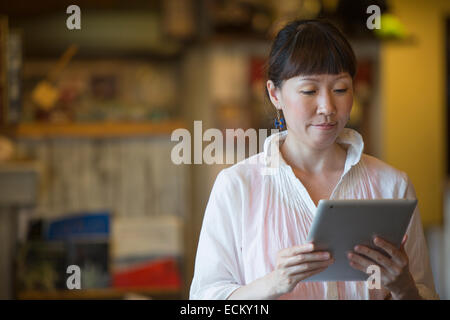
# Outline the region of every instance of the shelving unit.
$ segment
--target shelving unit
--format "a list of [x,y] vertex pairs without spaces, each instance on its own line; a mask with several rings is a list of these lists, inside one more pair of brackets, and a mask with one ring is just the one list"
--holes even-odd
[[179,128],[186,128],[185,122],[178,120],[169,120],[171,121],[153,122],[112,122],[90,123],[69,123],[65,124],[37,123],[25,123],[5,128],[1,130],[14,138],[41,138],[64,137],[77,137],[100,138],[122,137],[127,136],[133,137],[140,136],[161,135],[170,134],[175,130]]
[[49,292],[41,291],[29,291],[19,292],[17,295],[17,299],[22,300],[69,300],[92,299],[134,299],[135,295],[140,297],[142,296],[157,300],[164,299],[181,299],[181,291],[177,289],[163,288],[106,288],[104,289],[69,290],[47,291]]

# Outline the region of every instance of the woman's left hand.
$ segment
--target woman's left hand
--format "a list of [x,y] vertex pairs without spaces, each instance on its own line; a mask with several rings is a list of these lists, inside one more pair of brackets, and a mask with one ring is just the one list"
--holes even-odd
[[407,235],[404,236],[400,249],[389,242],[379,237],[375,237],[374,244],[385,251],[390,256],[387,256],[375,250],[363,245],[358,245],[353,249],[357,252],[348,253],[348,257],[350,262],[350,266],[367,274],[367,268],[371,265],[376,264],[380,269],[381,284],[390,291],[393,299],[421,299],[413,278],[409,270],[409,261],[404,246],[407,239]]

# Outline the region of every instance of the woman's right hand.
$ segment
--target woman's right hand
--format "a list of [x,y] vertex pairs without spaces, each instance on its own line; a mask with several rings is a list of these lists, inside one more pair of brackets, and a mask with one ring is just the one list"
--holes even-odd
[[298,282],[323,271],[334,262],[334,261],[329,252],[323,251],[314,252],[314,243],[307,243],[302,245],[287,248],[279,251],[277,255],[275,270],[269,274],[271,285],[272,296],[278,297],[282,295],[290,292],[294,289]]

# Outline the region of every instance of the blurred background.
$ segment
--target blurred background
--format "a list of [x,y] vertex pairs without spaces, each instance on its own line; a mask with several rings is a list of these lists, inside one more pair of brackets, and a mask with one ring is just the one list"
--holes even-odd
[[[162,0],[128,1],[106,0],[74,1],[46,0],[37,1],[0,1],[0,299],[187,299],[193,272],[197,243],[206,204],[217,173],[227,165],[187,164],[175,165],[170,159],[172,149],[179,141],[170,141],[174,129],[185,128],[193,134],[194,120],[202,120],[202,129],[273,128],[275,113],[264,93],[264,67],[274,35],[288,21],[298,18],[328,18],[341,28],[351,42],[358,59],[358,73],[355,83],[355,98],[349,126],[363,134],[366,152],[409,174],[416,188],[437,291],[442,299],[450,299],[450,167],[447,154],[450,142],[449,120],[450,52],[450,2],[446,0]],[[67,290],[68,265],[78,265],[81,271],[81,290]],[[372,13],[366,9],[375,4],[381,9],[381,29],[369,30],[365,24]],[[80,29],[69,29],[67,25],[76,26],[75,11],[65,11],[72,3],[80,8]]]

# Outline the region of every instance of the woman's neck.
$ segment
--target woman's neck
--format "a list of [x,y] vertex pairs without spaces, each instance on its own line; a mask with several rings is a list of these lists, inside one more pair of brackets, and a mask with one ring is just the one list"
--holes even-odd
[[303,143],[297,139],[293,138],[288,134],[283,144],[281,145],[280,150],[284,160],[294,169],[299,170],[307,174],[316,175],[328,172],[342,171],[344,167],[347,153],[345,149],[336,142],[329,147],[324,149],[313,148]]

